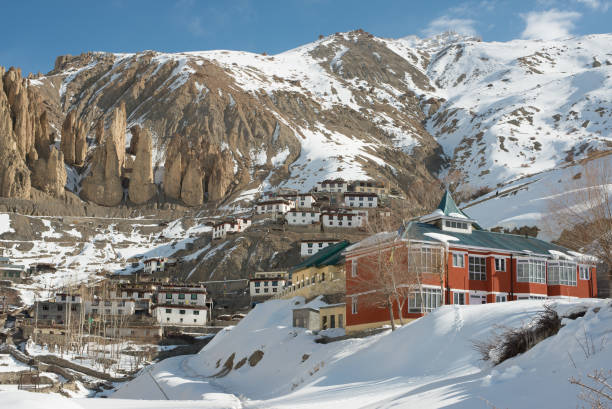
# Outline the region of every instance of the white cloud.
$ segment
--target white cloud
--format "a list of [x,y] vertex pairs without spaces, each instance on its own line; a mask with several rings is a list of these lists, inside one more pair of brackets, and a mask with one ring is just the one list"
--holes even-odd
[[534,11],[520,16],[525,20],[526,27],[520,36],[525,39],[538,39],[549,40],[569,36],[575,25],[574,21],[582,16],[580,13],[572,11],[560,11],[555,9],[539,12]]
[[428,36],[432,36],[443,32],[450,31],[465,35],[474,36],[477,34],[474,26],[477,23],[472,19],[454,18],[444,15],[431,21],[423,33]]
[[604,12],[605,12],[612,6],[612,2],[608,1],[592,0],[575,0],[579,3],[581,3],[590,8],[594,10],[600,10]]

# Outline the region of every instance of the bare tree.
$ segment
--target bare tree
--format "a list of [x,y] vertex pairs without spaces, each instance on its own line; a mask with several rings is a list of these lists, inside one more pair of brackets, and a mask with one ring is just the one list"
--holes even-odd
[[573,178],[562,183],[556,190],[552,199],[548,201],[548,218],[545,222],[547,230],[551,233],[562,231],[558,243],[574,250],[594,255],[610,269],[612,265],[612,201],[610,189],[612,185],[612,169],[610,165],[610,161],[607,157],[587,162]]
[[569,382],[581,387],[582,391],[579,397],[583,400],[591,405],[591,408],[600,409],[610,408],[612,404],[612,382],[609,381],[612,379],[612,371],[595,370],[593,373],[587,375],[588,380],[584,381],[582,379],[570,378]]

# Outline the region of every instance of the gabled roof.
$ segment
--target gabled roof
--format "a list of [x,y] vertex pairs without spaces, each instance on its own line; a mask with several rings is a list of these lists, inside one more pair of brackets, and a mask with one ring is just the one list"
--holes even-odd
[[445,216],[454,217],[450,214],[454,214],[453,213],[462,215],[469,219],[472,219],[461,211],[457,206],[449,191],[450,190],[446,190],[437,208],[443,212]]
[[320,250],[315,254],[305,260],[301,263],[291,268],[290,271],[292,273],[305,268],[312,267],[318,267],[342,264],[344,260],[344,257],[342,251],[352,243],[345,240],[335,244],[327,246]]
[[[443,242],[439,239],[436,239],[436,235],[441,238],[446,240],[450,246],[456,245],[503,250],[510,252],[549,256],[553,256],[548,250],[552,250],[568,254],[569,249],[532,237],[510,234],[492,232],[484,230],[473,230],[471,234],[444,231],[435,226],[430,224],[413,221],[407,224],[404,229],[400,230],[400,235],[402,239],[432,242]],[[449,239],[454,238],[458,240]]]

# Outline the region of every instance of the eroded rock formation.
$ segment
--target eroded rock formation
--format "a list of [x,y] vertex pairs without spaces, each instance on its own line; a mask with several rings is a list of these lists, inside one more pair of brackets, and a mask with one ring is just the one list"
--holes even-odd
[[[128,191],[130,200],[137,204],[142,204],[147,202],[152,199],[156,192],[156,187],[154,183],[152,163],[152,141],[150,133],[147,129],[141,129],[138,127],[132,127],[132,145],[136,146],[136,158],[132,170]],[[134,134],[138,135],[137,143],[134,144]]]
[[110,124],[108,130],[102,132],[102,135],[98,135],[99,127],[97,130],[97,136],[103,141],[96,149],[93,156],[91,174],[84,179],[82,183],[82,187],[81,196],[85,199],[100,205],[107,206],[115,206],[121,203],[123,198],[122,175],[122,169],[125,156],[125,124],[126,118],[125,109],[125,105],[121,104],[120,108],[116,108],[113,112]]
[[198,162],[194,157],[189,159],[186,171],[181,184],[181,198],[184,203],[189,206],[200,206],[203,202],[204,197],[203,182],[202,184],[203,175]]
[[57,164],[57,159],[62,156],[57,150],[51,147],[52,141],[49,134],[46,112],[43,110],[39,95],[28,85],[27,79],[22,78],[20,70],[12,68],[7,71],[0,66],[0,196],[29,199],[32,186],[57,196],[63,196],[66,173],[63,163]]

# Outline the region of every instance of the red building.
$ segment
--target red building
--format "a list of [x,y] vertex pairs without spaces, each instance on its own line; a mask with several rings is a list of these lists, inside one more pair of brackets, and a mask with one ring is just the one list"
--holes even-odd
[[[397,233],[374,236],[346,249],[346,325],[349,332],[390,324],[389,309],[381,307],[371,300],[381,286],[380,260],[386,261],[386,270],[408,271],[411,266],[418,265],[418,281],[405,282],[405,303],[400,298],[403,319],[415,319],[443,304],[479,304],[530,299],[595,297],[597,293],[595,261],[592,257],[577,253],[557,245],[532,237],[486,231],[456,206],[448,191],[433,213],[407,223]],[[394,315],[396,322],[400,311],[397,301],[393,301]],[[389,260],[393,260],[393,266],[389,266]],[[418,264],[409,264],[417,259]]]

